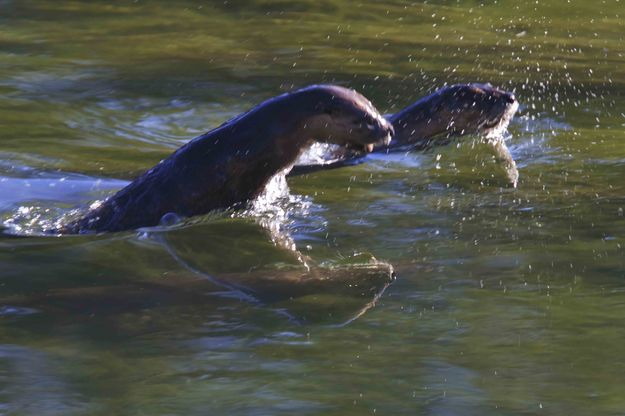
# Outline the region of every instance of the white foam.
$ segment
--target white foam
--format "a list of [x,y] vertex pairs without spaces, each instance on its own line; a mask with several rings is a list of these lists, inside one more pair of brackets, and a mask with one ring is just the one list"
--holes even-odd
[[342,158],[336,158],[331,155],[340,154],[336,152],[342,147],[338,145],[325,143],[314,142],[309,148],[303,151],[296,161],[294,165],[324,165],[333,163],[338,161]]

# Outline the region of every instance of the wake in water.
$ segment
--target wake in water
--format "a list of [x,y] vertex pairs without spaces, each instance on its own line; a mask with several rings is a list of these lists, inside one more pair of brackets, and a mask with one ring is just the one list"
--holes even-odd
[[59,228],[62,224],[80,217],[90,206],[80,207],[86,201],[96,199],[92,204],[97,204],[104,198],[115,190],[125,185],[127,181],[92,177],[78,174],[51,172],[44,172],[25,168],[21,170],[29,170],[30,177],[0,176],[0,211],[0,220],[5,233],[24,236],[37,236],[50,235],[50,231]]
[[[0,220],[5,233],[24,236],[51,236],[50,231],[58,229],[64,224],[82,216],[86,212],[97,207],[108,196],[129,183],[126,181],[91,177],[83,175],[33,171],[29,173],[34,177],[0,176],[0,207],[1,213]],[[223,211],[214,213],[195,219],[173,219],[168,215],[158,228],[209,220],[216,217],[251,218],[270,231],[274,242],[287,249],[294,250],[295,245],[287,230],[289,212],[296,212],[305,215],[312,203],[308,198],[291,194],[285,177],[288,169],[274,176],[269,182],[260,196],[250,203],[246,209],[239,211]],[[84,205],[85,201],[93,201],[88,205]]]

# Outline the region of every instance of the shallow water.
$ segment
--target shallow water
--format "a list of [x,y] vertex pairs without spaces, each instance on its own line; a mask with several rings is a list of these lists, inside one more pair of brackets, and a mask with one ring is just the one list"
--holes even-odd
[[[624,2],[617,0],[598,2],[376,2],[231,0],[226,2],[1,1],[0,11],[0,216],[7,227],[16,223],[28,230],[106,196],[187,140],[277,93],[312,83],[331,82],[359,89],[383,111],[391,113],[449,82],[488,81],[515,92],[523,107],[510,126],[509,146],[521,173],[518,189],[506,187],[505,173],[486,146],[471,138],[430,152],[371,156],[365,164],[288,179],[293,199],[281,202],[278,239],[251,217],[219,215],[171,229],[79,237],[0,237],[0,415],[133,414],[207,414],[252,415],[295,414],[353,415],[372,414],[556,415],[621,414],[625,406],[622,322],[625,318],[625,127]],[[335,279],[291,289],[287,282],[309,276],[294,252],[284,248],[293,242],[316,272]],[[372,257],[393,264],[397,279],[391,282],[384,266],[366,268]]]

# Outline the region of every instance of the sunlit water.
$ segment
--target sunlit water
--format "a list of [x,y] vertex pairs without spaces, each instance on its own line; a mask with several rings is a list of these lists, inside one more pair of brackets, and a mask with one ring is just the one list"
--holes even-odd
[[[623,2],[403,2],[277,1],[177,2],[0,1],[0,218],[8,232],[0,238],[0,415],[132,414],[323,415],[401,414],[466,415],[569,414],[622,414],[624,407],[625,279],[625,87]],[[283,91],[313,83],[332,82],[359,89],[385,113],[392,113],[447,83],[489,82],[515,92],[522,107],[510,126],[507,142],[520,173],[518,188],[508,187],[505,169],[487,144],[472,137],[423,153],[375,154],[359,165],[286,179],[290,190],[261,201],[262,215],[220,214],[173,226],[100,236],[22,237],[18,231],[37,230],[110,194],[192,137]],[[386,263],[393,264],[397,280],[389,279]]]

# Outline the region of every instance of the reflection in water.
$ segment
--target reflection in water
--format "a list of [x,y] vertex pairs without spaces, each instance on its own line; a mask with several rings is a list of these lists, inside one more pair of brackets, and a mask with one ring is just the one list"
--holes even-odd
[[298,321],[314,322],[327,321],[337,324],[346,324],[359,317],[372,307],[395,277],[392,266],[367,255],[356,256],[352,259],[345,259],[339,264],[328,263],[310,266],[306,264],[299,266],[285,265],[280,268],[263,269],[237,273],[224,273],[213,275],[201,270],[204,252],[197,250],[198,245],[193,233],[186,232],[176,239],[175,233],[159,240],[166,246],[170,254],[193,272],[230,291],[227,296],[234,296],[243,300],[266,304],[281,310],[290,317]]
[[40,312],[53,315],[78,313],[88,315],[104,315],[123,312],[137,312],[146,308],[199,305],[213,302],[213,295],[235,301],[244,301],[255,307],[272,310],[294,322],[307,323],[346,324],[359,317],[372,307],[394,278],[392,267],[388,264],[372,260],[368,263],[317,267],[310,271],[303,269],[256,271],[210,275],[195,268],[187,267],[202,279],[182,275],[161,282],[137,281],[126,284],[60,288],[48,290],[45,294],[0,297],[0,303],[6,316],[18,316]]
[[54,361],[52,356],[34,349],[15,345],[0,344],[0,413],[10,415],[40,415],[45,416],[82,414],[87,408],[86,401],[78,394],[72,388],[64,379],[59,367]]

